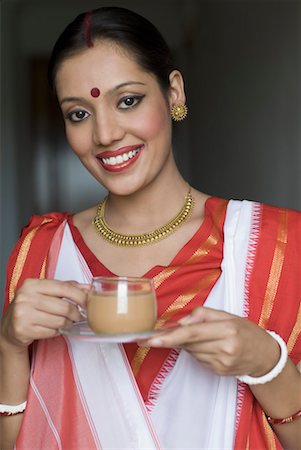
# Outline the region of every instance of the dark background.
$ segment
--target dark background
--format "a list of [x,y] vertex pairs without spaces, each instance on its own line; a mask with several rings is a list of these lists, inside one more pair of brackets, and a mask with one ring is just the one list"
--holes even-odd
[[301,35],[301,2],[293,0],[209,0],[127,0],[121,1],[57,0],[2,0],[0,4],[1,24],[1,220],[1,287],[3,289],[7,257],[22,227],[32,214],[55,210],[77,211],[99,201],[105,192],[86,172],[75,158],[65,142],[62,118],[46,82],[47,59],[55,40],[64,27],[79,13],[95,7],[110,5],[127,7],[141,13],[154,22],[168,41],[176,56],[177,62],[185,77],[189,117],[175,128],[175,153],[180,168],[192,185],[209,194],[227,198],[245,198],[301,210],[301,184],[300,180],[301,156],[300,148],[301,140],[301,74],[300,65]]

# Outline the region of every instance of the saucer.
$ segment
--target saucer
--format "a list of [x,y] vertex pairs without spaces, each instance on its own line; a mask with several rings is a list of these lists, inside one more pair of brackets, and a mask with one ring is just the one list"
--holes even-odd
[[135,333],[131,333],[109,334],[103,333],[99,334],[94,332],[89,326],[87,321],[82,321],[80,322],[76,322],[69,326],[68,327],[60,328],[59,331],[62,335],[65,335],[71,338],[74,338],[96,343],[124,343],[137,342],[142,340],[147,339],[163,331],[161,330],[152,330],[141,332]]

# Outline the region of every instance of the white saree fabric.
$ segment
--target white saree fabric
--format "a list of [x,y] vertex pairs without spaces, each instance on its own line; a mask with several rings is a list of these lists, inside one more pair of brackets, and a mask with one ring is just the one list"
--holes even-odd
[[[235,432],[237,393],[237,380],[233,377],[220,377],[204,367],[185,351],[181,350],[175,365],[162,383],[154,406],[149,413],[146,409],[122,347],[116,344],[104,344],[90,343],[70,338],[68,344],[77,386],[90,423],[92,432],[101,449],[109,450],[118,449],[176,449],[180,450],[221,449],[233,449]],[[245,314],[245,277],[248,259],[249,239],[251,232],[254,203],[246,201],[229,201],[224,228],[225,240],[221,275],[207,299],[205,306],[224,310],[240,316]],[[91,273],[73,241],[69,227],[66,224],[55,273],[55,279],[89,282],[91,278]]]

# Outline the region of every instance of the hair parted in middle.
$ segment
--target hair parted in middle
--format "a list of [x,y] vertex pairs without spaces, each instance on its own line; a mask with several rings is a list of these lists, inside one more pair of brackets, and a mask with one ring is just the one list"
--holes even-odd
[[125,8],[115,7],[103,7],[80,14],[68,25],[59,37],[54,46],[50,59],[48,69],[48,80],[51,87],[55,93],[55,79],[57,71],[63,61],[69,57],[86,49],[94,45],[99,41],[108,41],[127,51],[132,56],[142,69],[153,74],[156,78],[163,93],[166,94],[169,87],[169,76],[174,68],[173,58],[170,50],[165,40],[159,31],[152,23],[142,16],[132,11]]

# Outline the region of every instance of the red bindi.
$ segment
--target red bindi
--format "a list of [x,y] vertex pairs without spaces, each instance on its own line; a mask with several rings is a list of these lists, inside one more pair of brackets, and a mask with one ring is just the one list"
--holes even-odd
[[97,98],[95,97],[99,97],[100,93],[100,90],[99,89],[95,87],[96,88],[92,88],[90,92],[92,97]]

